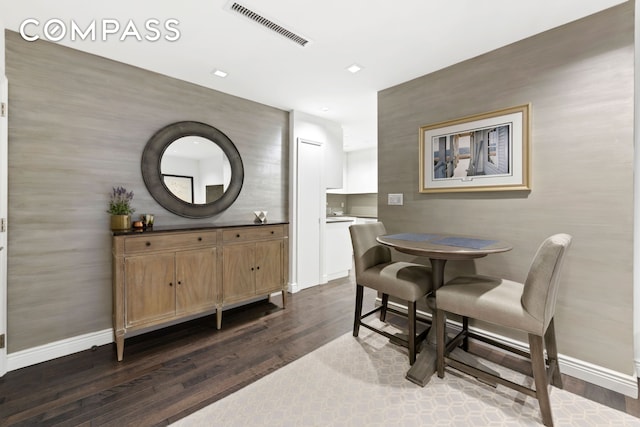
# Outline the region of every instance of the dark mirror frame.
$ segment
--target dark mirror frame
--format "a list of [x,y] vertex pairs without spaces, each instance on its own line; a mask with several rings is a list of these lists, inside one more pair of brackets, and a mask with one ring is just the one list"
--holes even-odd
[[[147,143],[142,154],[141,166],[143,179],[147,188],[154,199],[167,210],[178,215],[189,218],[203,218],[210,217],[229,208],[237,198],[240,193],[244,179],[244,170],[242,160],[236,147],[226,135],[217,129],[204,123],[192,121],[183,121],[168,125],[156,132]],[[180,138],[186,136],[199,136],[210,140],[220,147],[229,160],[231,171],[231,178],[228,188],[220,198],[213,202],[205,204],[194,204],[183,201],[173,194],[163,182],[161,170],[161,160],[165,151],[170,144]]]

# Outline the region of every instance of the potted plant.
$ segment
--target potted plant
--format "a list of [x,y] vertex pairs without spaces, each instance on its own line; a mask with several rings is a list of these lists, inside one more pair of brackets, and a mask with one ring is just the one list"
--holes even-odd
[[120,230],[127,230],[131,228],[131,214],[136,210],[131,207],[131,202],[135,193],[129,192],[123,187],[114,187],[112,192],[110,195],[109,208],[107,211],[111,216],[111,228],[113,231]]

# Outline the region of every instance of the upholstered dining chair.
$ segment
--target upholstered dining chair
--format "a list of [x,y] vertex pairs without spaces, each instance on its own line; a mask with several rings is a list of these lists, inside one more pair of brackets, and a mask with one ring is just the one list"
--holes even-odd
[[[562,388],[562,381],[558,364],[554,320],[555,307],[559,285],[559,277],[564,258],[572,239],[569,234],[556,234],[546,239],[537,250],[524,284],[502,278],[478,275],[454,278],[437,290],[435,317],[437,341],[437,369],[439,377],[444,377],[444,366],[449,366],[494,384],[501,384],[538,399],[544,425],[553,426],[549,394],[549,377],[552,385]],[[531,359],[535,390],[491,374],[449,357],[448,353],[462,341],[466,351],[469,336]],[[529,351],[523,351],[468,331],[469,318],[526,332],[528,336]],[[463,331],[446,344],[445,319],[446,313],[454,313],[463,317]],[[547,353],[546,361],[544,354],[545,345]]]
[[[410,364],[415,363],[417,347],[422,340],[427,336],[428,328],[417,334],[416,302],[420,299],[424,299],[428,293],[432,290],[431,269],[420,264],[392,260],[390,248],[376,242],[376,236],[387,234],[382,222],[374,223],[351,225],[350,230],[354,253],[356,288],[356,294],[353,336],[358,337],[360,326],[364,327],[389,338],[394,342],[398,342],[404,346],[408,347]],[[385,322],[387,311],[402,315],[406,314],[387,305],[390,296],[407,302],[408,335],[406,340],[363,322],[363,319],[379,311],[381,321]],[[364,287],[374,289],[382,294],[382,304],[366,314],[362,314]]]

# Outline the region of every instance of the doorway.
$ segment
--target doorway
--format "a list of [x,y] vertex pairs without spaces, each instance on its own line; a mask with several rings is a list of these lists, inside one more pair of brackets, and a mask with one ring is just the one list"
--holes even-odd
[[322,262],[321,253],[322,225],[321,221],[323,205],[322,200],[322,182],[323,148],[321,143],[297,138],[297,177],[296,214],[297,258],[297,285],[299,290],[320,284],[322,280]]

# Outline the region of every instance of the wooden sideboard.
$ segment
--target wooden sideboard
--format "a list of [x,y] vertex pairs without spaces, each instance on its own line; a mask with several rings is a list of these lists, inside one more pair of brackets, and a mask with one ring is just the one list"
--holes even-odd
[[221,328],[223,307],[276,293],[281,291],[284,308],[288,281],[288,223],[269,223],[265,224],[234,224],[188,227],[158,227],[140,232],[130,231],[114,233],[112,244],[113,272],[113,323],[118,362],[122,360],[126,335],[137,330],[152,329],[185,318],[216,312],[216,327]]

